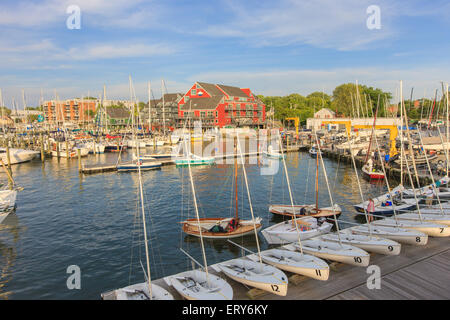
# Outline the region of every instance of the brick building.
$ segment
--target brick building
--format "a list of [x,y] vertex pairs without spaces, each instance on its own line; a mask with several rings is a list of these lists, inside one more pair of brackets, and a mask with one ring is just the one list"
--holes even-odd
[[93,120],[98,106],[98,100],[90,99],[69,99],[67,100],[52,100],[44,102],[43,107],[45,120],[51,123],[62,122],[88,122]]

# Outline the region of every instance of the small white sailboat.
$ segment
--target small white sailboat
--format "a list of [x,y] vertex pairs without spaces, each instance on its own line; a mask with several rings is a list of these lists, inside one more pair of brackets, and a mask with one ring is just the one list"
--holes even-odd
[[[40,152],[39,151],[35,151],[22,149],[10,148],[9,150],[10,164],[12,165],[30,161],[39,156]],[[0,157],[6,165],[8,163],[7,156],[6,148],[0,148]]]
[[422,221],[408,220],[400,220],[396,221],[395,219],[389,218],[377,220],[371,223],[375,225],[391,227],[397,227],[407,229],[413,229],[424,233],[430,236],[439,237],[446,237],[450,236],[450,226],[434,223]]
[[191,270],[193,271],[188,271],[168,277],[163,278],[168,285],[173,286],[182,297],[188,300],[232,300],[233,296],[233,291],[230,285],[226,281],[219,277],[210,273],[208,275],[204,272],[199,270]]
[[209,157],[199,156],[189,152],[189,156],[185,158],[179,158],[175,159],[176,166],[177,165],[188,165],[186,164],[195,165],[202,165],[209,164],[211,165],[215,163],[215,158],[213,157]]
[[[413,209],[417,205],[415,199],[405,199],[401,200],[399,197],[403,189],[403,186],[398,186],[389,193],[380,196],[373,199],[375,207],[375,211],[373,213],[377,215],[390,215],[394,214],[394,211],[409,210]],[[353,206],[357,211],[361,213],[366,213],[369,201],[368,200]]]
[[243,258],[239,258],[220,263],[210,266],[218,272],[222,272],[232,279],[243,284],[276,294],[282,296],[286,296],[288,287],[288,278],[281,270],[269,265]]
[[423,221],[450,226],[450,215],[448,214],[431,213],[426,212],[427,209],[421,209],[420,211],[421,215],[418,214],[418,212],[410,212],[399,214],[397,214],[397,219],[404,220],[402,219],[409,220],[419,221],[421,220]]
[[263,151],[262,154],[266,157],[274,159],[281,159],[285,157],[285,155],[273,150],[272,145],[269,145],[267,151]]
[[[351,245],[345,244],[341,244],[333,242],[327,241],[320,239],[317,238],[313,239],[302,241],[302,247],[303,251],[314,256],[324,259],[341,262],[347,264],[365,267],[369,265],[370,255],[364,250]],[[285,246],[285,248],[292,250],[292,245],[295,249],[300,250],[299,245],[295,243],[291,245]]]
[[[16,204],[17,191],[15,190],[0,190],[0,212],[8,212],[8,213],[14,209]],[[0,224],[1,222],[3,220],[0,220]],[[3,219],[7,217],[5,215],[5,217]]]
[[426,245],[428,241],[428,235],[422,232],[415,230],[395,227],[375,226],[371,224],[370,226],[366,225],[355,226],[350,228],[353,234],[357,234],[368,235],[372,235],[393,240],[402,243],[414,245]]
[[[270,249],[261,252],[261,257],[264,262],[282,270],[306,276],[317,280],[326,281],[329,277],[329,267],[327,263],[321,259],[312,255],[304,254],[299,252],[280,249]],[[258,257],[255,255],[251,255],[247,257],[257,262]]]
[[[83,157],[87,156],[89,153],[89,148],[83,147],[75,147],[68,150],[68,151],[63,149],[59,151],[59,157],[62,158],[76,158],[78,155],[78,150],[80,150],[80,156]],[[54,150],[51,151],[53,157],[58,157],[58,153],[55,146]]]
[[328,241],[337,242],[341,241],[342,243],[351,245],[362,249],[366,251],[371,252],[388,255],[396,255],[400,254],[401,248],[401,244],[395,241],[388,239],[366,235],[354,234],[351,231],[351,229],[345,229],[340,231],[339,235],[332,233],[321,236],[322,239]]
[[295,225],[297,222],[300,235],[299,235],[301,240],[309,239],[329,232],[333,226],[332,224],[325,221],[321,221],[313,217],[304,217],[300,218],[296,218],[273,225],[261,231],[266,240],[270,244],[279,244],[296,242],[298,239],[297,227]]
[[173,297],[168,291],[161,287],[152,283],[151,288],[152,294],[150,298],[148,283],[140,283],[132,285],[119,289],[115,290],[115,296],[117,300],[173,300]]

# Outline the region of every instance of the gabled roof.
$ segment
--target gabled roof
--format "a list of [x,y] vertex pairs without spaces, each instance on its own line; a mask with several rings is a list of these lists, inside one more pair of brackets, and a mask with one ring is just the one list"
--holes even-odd
[[238,87],[224,85],[218,84],[217,86],[221,89],[229,96],[244,97],[249,98],[249,96],[243,91]]
[[185,111],[189,111],[192,106],[192,110],[207,109],[215,109],[223,97],[223,95],[217,96],[219,95],[216,95],[210,98],[208,97],[196,98],[191,98],[188,102],[181,106],[181,110]]
[[217,88],[217,86],[213,84],[201,82],[196,82],[212,96],[223,96],[223,92]]

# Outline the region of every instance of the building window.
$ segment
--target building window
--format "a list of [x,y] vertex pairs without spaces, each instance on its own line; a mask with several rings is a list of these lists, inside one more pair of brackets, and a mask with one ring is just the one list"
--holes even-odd
[[191,95],[195,95],[194,96],[197,94],[196,89],[192,89],[191,91]]
[[205,112],[202,112],[200,113],[202,118],[206,117],[205,116]]
[[218,111],[214,112],[216,113],[216,117],[218,117]]

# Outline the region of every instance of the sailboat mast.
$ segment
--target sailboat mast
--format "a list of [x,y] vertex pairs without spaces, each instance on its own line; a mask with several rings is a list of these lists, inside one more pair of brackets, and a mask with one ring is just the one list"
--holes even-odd
[[[316,182],[315,186],[316,200],[316,213],[320,212],[319,211],[318,206],[318,186],[319,168],[319,158],[320,157],[316,156]],[[318,149],[320,153],[320,149],[318,145]]]
[[151,85],[149,80],[148,85],[148,105],[149,119],[148,117],[149,133],[152,129],[151,122],[152,122],[151,115]]
[[161,89],[163,108],[162,107],[163,115],[163,135],[165,135],[166,128],[165,115],[165,108],[164,91],[163,92],[164,85],[164,81],[165,80],[161,79]]
[[0,102],[1,106],[0,104],[2,115],[2,132],[5,133],[5,126],[4,109],[4,105],[3,101],[2,92],[0,88]]
[[143,189],[142,185],[141,170],[141,165],[139,151],[139,145],[135,139],[134,112],[133,92],[131,75],[129,76],[130,96],[130,100],[132,108],[132,126],[133,140],[137,143],[136,148],[137,158],[137,162],[139,181],[140,197],[141,205],[142,219],[143,223],[144,235],[145,248],[147,268],[147,280],[150,299],[152,299],[152,289],[151,285],[150,266],[149,258],[148,243],[146,227],[145,211],[144,204]]
[[260,248],[255,219],[254,215],[253,210],[250,193],[248,183],[246,172],[244,159],[242,153],[241,146],[240,148],[239,136],[237,132],[236,133],[237,143],[239,150],[240,157],[244,175],[244,179],[246,186],[249,203],[250,210],[253,222],[254,228],[255,237],[257,246],[259,261],[262,267],[262,260],[260,252]]
[[449,158],[448,154],[449,150],[449,134],[450,136],[449,127],[449,97],[448,93],[449,89],[448,86],[448,82],[446,85],[446,109],[446,146],[445,148],[447,156],[446,167],[446,175],[448,178],[449,164]]
[[235,209],[236,219],[238,219],[238,186],[237,181],[238,183],[237,176],[237,149],[236,140],[235,142],[235,149],[234,147],[235,153],[235,161],[234,165],[235,169],[235,204],[236,208]]
[[282,156],[286,179],[291,203],[291,207],[293,212],[293,218],[295,225],[297,233],[299,246],[301,254],[303,255],[303,248],[301,243],[300,234],[298,227],[294,204],[289,178],[287,169],[286,160],[284,154],[283,147],[280,134],[278,132],[278,139]]
[[[204,265],[204,269],[206,274],[206,277],[209,284],[209,276],[206,257],[203,239],[202,234],[202,230],[201,228],[197,202],[196,198],[195,187],[193,180],[192,172],[190,162],[188,159],[188,169],[189,173],[192,192],[193,196],[193,200],[198,224],[198,228],[201,242],[202,253]],[[186,150],[188,150],[187,147],[186,137],[184,137],[184,142]]]

